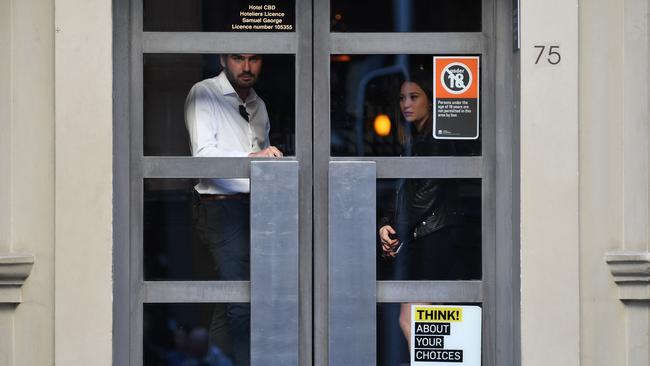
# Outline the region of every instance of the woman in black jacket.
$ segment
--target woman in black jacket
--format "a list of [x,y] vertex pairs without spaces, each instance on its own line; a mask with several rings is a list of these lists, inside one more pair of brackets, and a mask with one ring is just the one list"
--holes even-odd
[[[459,197],[459,181],[455,179],[430,179],[403,179],[397,191],[394,211],[391,217],[381,218],[378,231],[383,258],[395,260],[395,273],[394,280],[444,280],[465,279],[468,275],[466,261],[457,251],[458,243],[466,241],[467,233],[464,227],[465,216]],[[411,132],[406,134],[405,156],[452,156],[461,153],[463,149],[463,144],[452,140],[434,140],[432,133],[432,97],[429,78],[421,72],[415,72],[401,86],[399,99],[401,112]],[[403,303],[400,310],[400,326],[410,346],[410,328],[411,304]]]

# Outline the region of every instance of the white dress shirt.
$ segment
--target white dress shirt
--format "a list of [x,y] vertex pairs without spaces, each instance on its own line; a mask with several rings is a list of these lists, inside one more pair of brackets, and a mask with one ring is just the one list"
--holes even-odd
[[[188,94],[185,105],[185,121],[190,137],[192,156],[199,157],[247,157],[250,153],[260,151],[269,146],[268,136],[270,125],[267,111],[264,103],[251,88],[246,101],[242,101],[228,80],[223,71],[217,77],[206,79],[195,84]],[[246,193],[250,191],[249,179],[201,179],[195,188],[200,194],[227,194]],[[244,105],[249,115],[249,123],[239,113],[239,105]]]

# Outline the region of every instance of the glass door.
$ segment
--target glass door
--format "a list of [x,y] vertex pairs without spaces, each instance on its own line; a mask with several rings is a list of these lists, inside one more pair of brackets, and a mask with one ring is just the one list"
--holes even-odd
[[[511,2],[486,0],[448,1],[376,1],[371,3],[340,0],[314,1],[314,291],[315,365],[402,365],[457,361],[464,356],[471,364],[494,365],[514,365],[516,347],[513,278],[512,200],[513,106],[510,76],[502,71],[511,65],[512,44],[497,40],[509,38]],[[416,336],[411,328],[416,324],[411,305],[439,305],[449,308],[465,307],[480,312],[476,330],[469,334],[479,340],[473,352],[442,346],[452,339],[446,334],[434,337]]]
[[306,365],[311,363],[312,209],[312,6],[308,2],[289,0],[260,1],[184,0],[136,0],[115,2],[116,56],[116,110],[117,192],[116,280],[115,365]]
[[512,365],[516,359],[516,259],[513,235],[513,154],[515,148],[512,43],[502,41],[509,38],[510,1],[493,0],[386,0],[378,1],[119,0],[115,2],[115,305],[114,363],[121,365],[221,364],[226,365],[409,365],[410,304],[436,304],[480,307],[482,365]]

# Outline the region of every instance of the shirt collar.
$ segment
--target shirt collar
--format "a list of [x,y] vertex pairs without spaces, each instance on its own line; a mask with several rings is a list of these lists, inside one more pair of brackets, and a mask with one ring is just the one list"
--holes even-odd
[[[221,88],[223,95],[232,95],[239,99],[239,97],[227,77],[225,71],[222,71],[216,78]],[[258,97],[254,89],[251,88],[248,95],[247,100],[243,102],[247,104],[255,101]]]

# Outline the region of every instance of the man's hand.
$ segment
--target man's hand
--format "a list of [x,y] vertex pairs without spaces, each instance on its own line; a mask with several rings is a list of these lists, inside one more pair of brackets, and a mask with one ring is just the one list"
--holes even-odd
[[382,246],[382,249],[385,255],[392,257],[394,257],[398,254],[392,250],[399,244],[399,240],[390,238],[390,235],[395,235],[396,233],[393,227],[389,225],[384,225],[379,230],[379,235]]
[[251,153],[247,156],[252,157],[283,157],[283,153],[280,150],[273,146],[270,146],[258,152],[254,153]]

